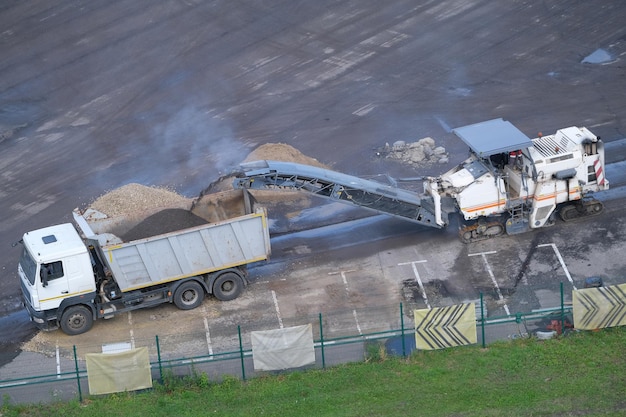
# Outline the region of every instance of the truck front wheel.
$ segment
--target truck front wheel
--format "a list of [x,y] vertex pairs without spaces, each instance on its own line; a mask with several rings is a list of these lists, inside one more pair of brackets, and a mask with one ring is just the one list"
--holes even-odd
[[177,288],[174,294],[174,303],[180,310],[190,310],[199,306],[202,302],[204,298],[204,289],[197,281],[190,281],[182,284]]
[[213,294],[219,301],[229,301],[238,297],[243,289],[243,282],[241,277],[237,274],[233,272],[227,272],[220,275],[215,281],[213,287]]
[[93,316],[91,311],[87,307],[78,305],[69,307],[64,311],[61,317],[60,324],[61,327],[64,332],[69,335],[76,335],[84,333],[91,329],[93,322]]

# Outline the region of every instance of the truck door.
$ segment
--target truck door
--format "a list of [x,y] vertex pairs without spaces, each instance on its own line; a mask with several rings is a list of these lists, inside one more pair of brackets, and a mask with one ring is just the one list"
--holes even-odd
[[64,266],[62,261],[54,261],[56,262],[45,263],[40,265],[38,276],[39,281],[37,284],[39,301],[41,310],[47,310],[57,308],[69,292],[68,280],[64,270]]

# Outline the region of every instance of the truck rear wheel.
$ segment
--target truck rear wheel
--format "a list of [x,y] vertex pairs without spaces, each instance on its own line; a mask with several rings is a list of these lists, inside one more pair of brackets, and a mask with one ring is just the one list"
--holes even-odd
[[202,302],[204,298],[204,289],[197,281],[189,281],[180,285],[176,290],[174,296],[174,303],[180,310],[190,310],[199,306]]
[[238,297],[243,289],[243,282],[241,277],[237,274],[233,272],[227,272],[220,275],[215,281],[213,287],[213,294],[219,301],[229,301]]
[[69,335],[76,335],[84,333],[91,329],[93,325],[93,316],[91,311],[85,306],[78,305],[69,307],[64,311],[61,317],[60,324],[61,327],[64,332]]

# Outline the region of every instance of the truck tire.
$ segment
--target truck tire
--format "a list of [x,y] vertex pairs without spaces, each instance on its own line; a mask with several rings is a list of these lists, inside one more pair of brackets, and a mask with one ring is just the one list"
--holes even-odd
[[174,303],[180,310],[190,310],[199,306],[203,301],[205,293],[204,294],[204,289],[197,281],[189,281],[180,285],[176,290],[174,294]]
[[213,285],[213,294],[219,301],[229,301],[238,297],[243,289],[243,280],[239,275],[233,272],[227,272],[220,275],[215,281]]
[[64,332],[69,335],[76,335],[84,333],[90,330],[93,325],[93,315],[89,308],[81,305],[77,305],[66,308],[61,317],[60,324],[61,327]]

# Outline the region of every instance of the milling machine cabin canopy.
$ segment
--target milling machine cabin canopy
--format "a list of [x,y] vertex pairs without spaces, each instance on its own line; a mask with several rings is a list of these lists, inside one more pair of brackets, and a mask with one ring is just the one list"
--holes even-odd
[[516,152],[533,146],[533,141],[511,123],[500,118],[453,129],[453,131],[462,141],[466,143],[475,154],[481,158],[488,159],[493,163],[501,164],[506,162],[504,156],[500,158],[501,155],[508,155],[512,152]]

